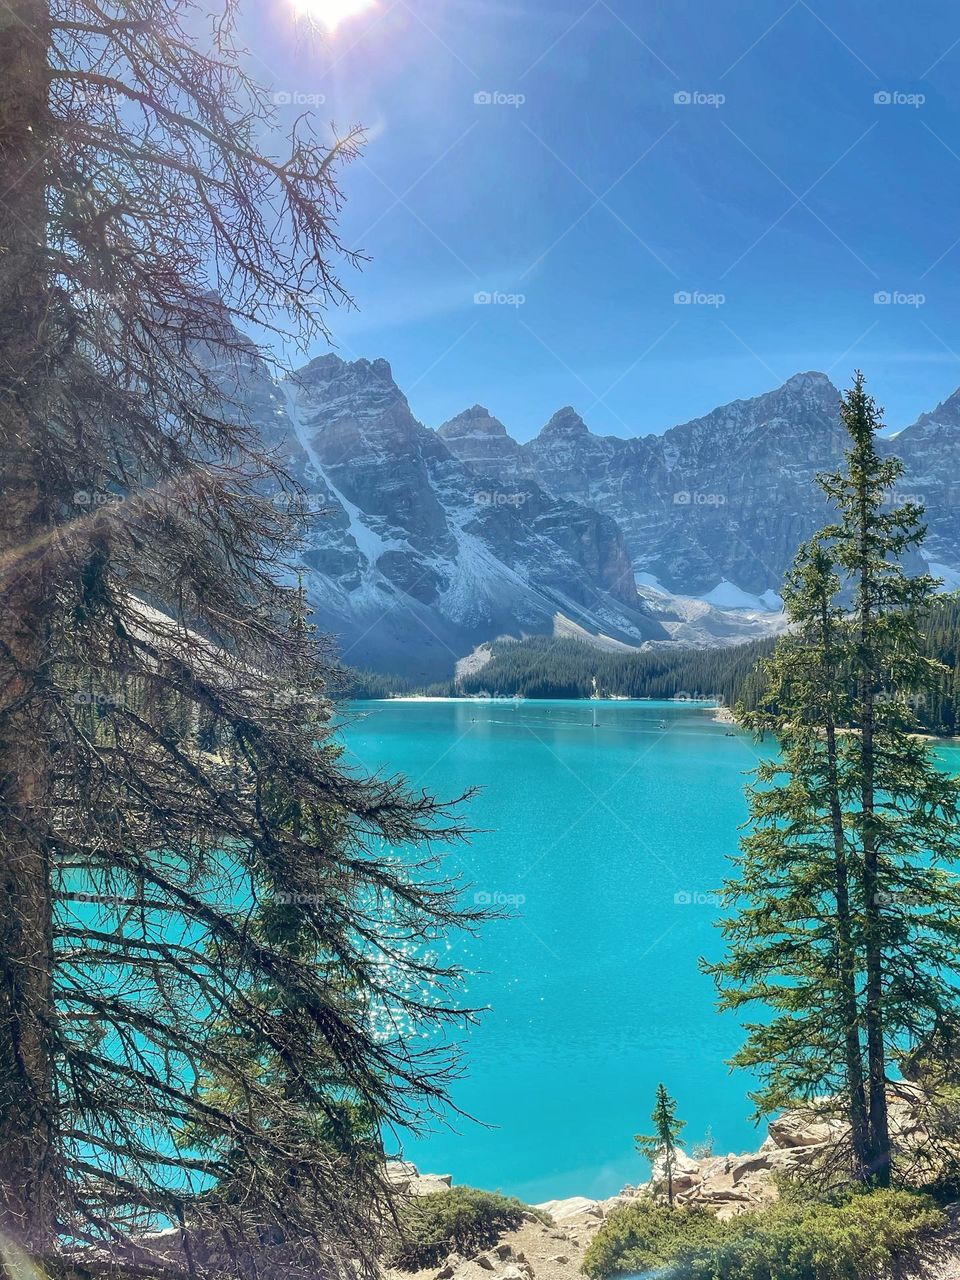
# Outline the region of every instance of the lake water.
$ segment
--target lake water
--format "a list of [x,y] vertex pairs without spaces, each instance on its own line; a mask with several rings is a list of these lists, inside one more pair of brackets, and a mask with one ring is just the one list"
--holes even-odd
[[[571,1195],[605,1196],[646,1177],[646,1165],[633,1150],[633,1134],[648,1130],[656,1085],[662,1080],[677,1100],[688,1144],[702,1140],[709,1125],[717,1152],[755,1149],[762,1137],[750,1122],[749,1077],[724,1065],[743,1038],[736,1017],[716,1014],[714,984],[698,971],[698,956],[718,957],[722,949],[713,892],[723,880],[745,816],[744,777],[757,763],[758,746],[745,734],[730,735],[702,705],[652,702],[375,702],[354,705],[345,734],[353,765],[404,773],[413,786],[450,797],[475,784],[484,789],[468,808],[468,824],[481,832],[446,855],[451,870],[464,873],[474,892],[511,905],[511,917],[493,922],[457,951],[474,972],[468,1000],[491,1008],[466,1036],[466,1075],[454,1086],[457,1105],[488,1127],[462,1120],[405,1145],[403,1155],[428,1171],[453,1173],[454,1181],[515,1194],[531,1201]],[[944,748],[958,768],[956,748]]]

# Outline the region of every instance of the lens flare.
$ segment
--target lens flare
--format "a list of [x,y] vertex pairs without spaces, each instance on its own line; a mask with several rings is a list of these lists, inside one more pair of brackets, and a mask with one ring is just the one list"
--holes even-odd
[[374,7],[377,0],[294,0],[298,15],[323,27],[330,33],[334,33],[342,23]]

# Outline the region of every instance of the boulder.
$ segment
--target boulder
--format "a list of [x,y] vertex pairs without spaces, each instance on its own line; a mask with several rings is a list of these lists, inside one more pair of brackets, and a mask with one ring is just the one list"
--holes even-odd
[[[673,1159],[673,1169],[672,1178],[674,1190],[680,1190],[690,1187],[701,1178],[701,1163],[681,1151],[675,1151]],[[652,1176],[652,1182],[659,1186],[665,1185],[667,1180],[665,1156],[661,1153],[653,1163]]]
[[563,1199],[552,1200],[538,1204],[535,1207],[546,1212],[558,1223],[585,1214],[596,1217],[603,1217],[603,1209],[600,1201],[580,1196],[576,1196]]
[[788,1149],[828,1145],[842,1138],[848,1127],[842,1120],[808,1111],[795,1110],[785,1112],[770,1122],[768,1128],[768,1138],[776,1149]]
[[767,1154],[760,1153],[733,1159],[729,1170],[734,1186],[740,1183],[745,1179],[756,1174],[770,1171],[773,1166],[773,1162]]
[[388,1161],[385,1166],[385,1172],[388,1180],[395,1183],[399,1183],[420,1177],[418,1167],[411,1162],[401,1161]]
[[395,1161],[386,1163],[385,1170],[387,1180],[400,1192],[417,1196],[426,1195],[449,1190],[452,1184],[452,1174],[422,1174],[412,1162]]

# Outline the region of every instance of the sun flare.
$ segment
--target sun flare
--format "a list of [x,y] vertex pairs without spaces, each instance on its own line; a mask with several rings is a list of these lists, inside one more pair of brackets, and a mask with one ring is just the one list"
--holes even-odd
[[377,0],[295,0],[296,8],[299,15],[326,28],[331,34],[345,21],[374,7]]

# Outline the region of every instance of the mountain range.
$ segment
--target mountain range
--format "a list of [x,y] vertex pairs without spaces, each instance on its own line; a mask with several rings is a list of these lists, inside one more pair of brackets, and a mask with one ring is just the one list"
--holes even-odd
[[[779,588],[798,544],[824,522],[827,512],[814,481],[818,472],[838,465],[844,445],[836,388],[822,372],[799,373],[778,388],[657,434],[627,438],[595,435],[572,407],[562,408],[530,442],[518,443],[486,408],[477,404],[434,430],[416,420],[385,359],[347,361],[327,353],[278,381],[251,345],[231,377],[231,391],[303,489],[312,515],[303,551],[304,581],[318,627],[335,636],[347,664],[425,679],[447,677],[480,646],[496,637],[535,634],[578,636],[608,649],[731,644],[782,629]],[[884,443],[908,464],[901,492],[925,502],[930,532],[924,554],[948,587],[960,586],[960,398],[960,391]]]

